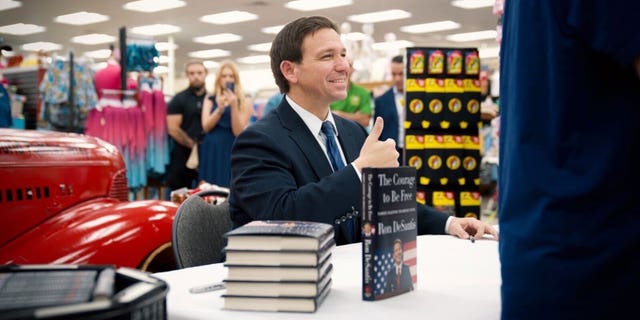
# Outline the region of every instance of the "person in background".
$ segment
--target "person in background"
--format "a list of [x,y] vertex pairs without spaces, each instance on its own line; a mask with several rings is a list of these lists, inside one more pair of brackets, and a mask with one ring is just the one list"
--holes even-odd
[[[352,120],[367,128],[370,126],[372,111],[372,104],[371,93],[366,89],[350,81],[349,80],[349,85],[346,98],[342,100],[336,101],[330,104],[330,108],[332,113],[341,117]],[[349,64],[349,79],[354,71],[352,58],[348,58]]]
[[268,100],[263,111],[263,116],[274,109],[281,103],[282,99],[284,96],[284,94],[280,92],[277,92],[271,96]]
[[220,64],[214,85],[213,94],[204,101],[201,118],[202,127],[205,134],[199,149],[199,181],[203,181],[223,187],[230,187],[230,160],[231,148],[236,136],[249,125],[253,111],[251,99],[245,96],[237,68],[232,61],[224,61]]
[[[369,136],[363,127],[330,112],[330,103],[346,98],[349,75],[349,67],[344,46],[340,39],[337,26],[325,17],[313,16],[300,18],[288,24],[276,35],[270,51],[272,71],[277,84],[285,96],[279,107],[243,131],[237,138],[232,150],[231,163],[230,213],[235,228],[253,220],[304,220],[328,223],[334,226],[336,243],[343,244],[360,241],[361,171],[364,167],[398,167],[398,157],[393,140],[378,141],[384,126],[381,117],[376,120]],[[468,240],[470,233],[479,239],[486,232],[498,238],[497,230],[476,219],[451,217],[430,207],[418,205],[417,234],[451,234]]]
[[390,64],[392,80],[392,87],[383,94],[374,100],[374,118],[380,117],[384,119],[385,125],[380,138],[383,140],[388,139],[393,139],[396,143],[396,148],[401,158],[401,163],[404,163],[404,118],[405,106],[404,83],[404,67],[402,54],[393,57]]
[[168,104],[167,119],[167,131],[173,144],[170,154],[170,162],[167,169],[167,184],[169,190],[176,190],[184,187],[189,188],[194,188],[198,174],[196,170],[187,168],[186,163],[192,149],[196,144],[202,132],[201,115],[203,100],[206,94],[205,83],[205,78],[207,74],[207,70],[201,61],[190,61],[186,63],[185,70],[186,76],[189,82],[189,87],[175,95]]
[[500,112],[499,206],[502,319],[622,319],[637,314],[637,294],[640,290],[640,205],[637,185],[640,180],[640,167],[636,156],[640,144],[640,32],[634,32],[640,20],[640,1],[539,0],[535,1],[506,1],[501,49]]

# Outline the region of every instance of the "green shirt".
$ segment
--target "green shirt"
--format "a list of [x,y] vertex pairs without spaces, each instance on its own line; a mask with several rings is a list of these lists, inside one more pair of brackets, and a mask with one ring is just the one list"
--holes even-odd
[[330,105],[331,110],[341,111],[348,113],[355,113],[358,111],[363,114],[370,115],[372,114],[372,103],[371,96],[370,92],[363,87],[357,85],[352,82],[351,81],[347,93],[347,97],[343,100],[338,101],[334,102]]

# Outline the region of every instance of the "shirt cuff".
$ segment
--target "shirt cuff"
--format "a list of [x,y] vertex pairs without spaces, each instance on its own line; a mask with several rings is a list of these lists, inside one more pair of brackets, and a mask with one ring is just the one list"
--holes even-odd
[[361,172],[359,168],[358,169],[352,161],[351,165],[354,169],[360,181],[362,181]]
[[447,220],[445,224],[445,231],[444,229],[445,234],[449,234],[448,232],[449,226],[453,218],[454,217],[450,216],[447,219]]

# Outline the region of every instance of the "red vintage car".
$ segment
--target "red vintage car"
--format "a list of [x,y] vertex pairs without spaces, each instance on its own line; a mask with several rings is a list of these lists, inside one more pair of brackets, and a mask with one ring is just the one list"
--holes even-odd
[[33,130],[0,129],[0,264],[115,264],[153,272],[174,269],[175,265],[171,244],[172,222],[178,206],[172,202],[156,200],[129,201],[125,164],[120,152],[112,145],[97,138],[78,134]]

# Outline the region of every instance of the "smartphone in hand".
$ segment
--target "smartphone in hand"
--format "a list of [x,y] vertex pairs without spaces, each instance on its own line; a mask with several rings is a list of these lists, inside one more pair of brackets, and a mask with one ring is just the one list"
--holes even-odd
[[235,86],[234,82],[227,82],[226,84],[226,88],[233,92],[234,92]]

